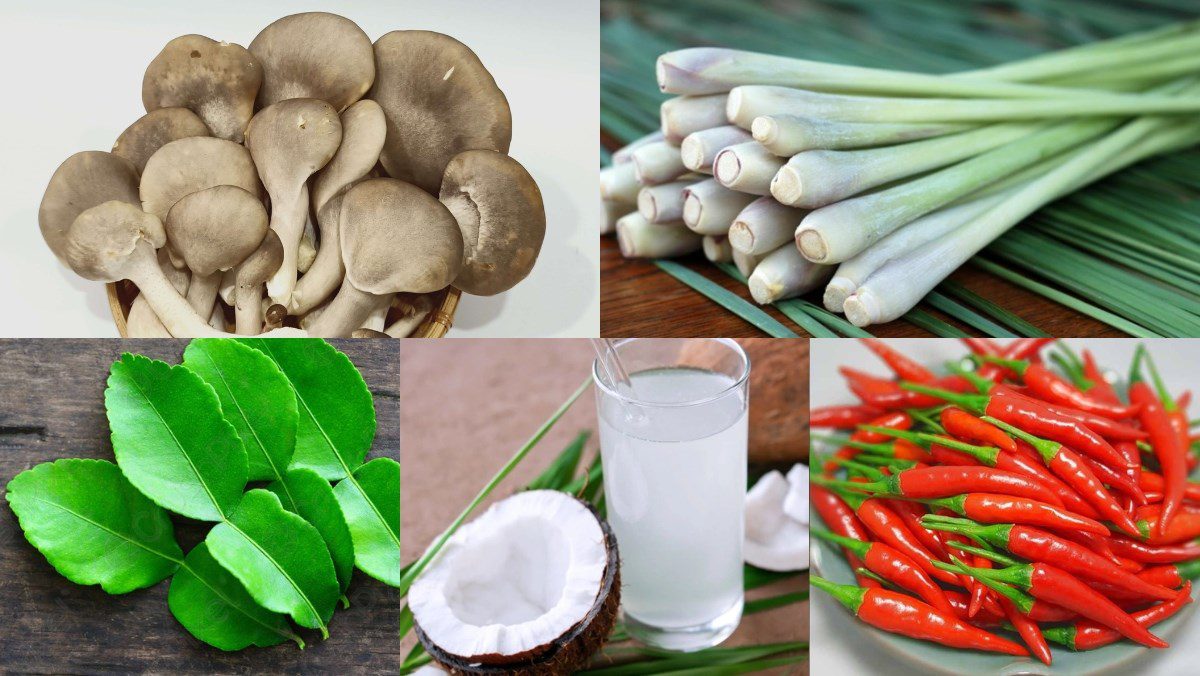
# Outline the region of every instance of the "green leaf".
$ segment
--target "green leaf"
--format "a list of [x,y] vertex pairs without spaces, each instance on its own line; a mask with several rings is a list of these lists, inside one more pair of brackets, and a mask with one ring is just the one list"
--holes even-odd
[[655,260],[655,265],[688,286],[749,322],[772,337],[781,338],[795,338],[799,336],[753,304],[698,273],[676,262],[667,260]]
[[166,512],[137,491],[114,464],[102,460],[63,459],[40,464],[17,475],[7,485],[6,498],[18,520],[27,540],[40,551],[58,572],[73,582],[84,585],[98,584],[108,593],[121,594],[153,585],[171,575],[180,564],[183,554],[174,537],[173,526]]
[[278,480],[283,476],[291,459],[295,445],[297,418],[296,398],[288,381],[276,364],[262,353],[234,340],[224,339],[196,339],[185,348],[183,365],[196,373],[216,391],[225,417],[235,428],[247,454],[248,480]]
[[260,488],[246,493],[241,503],[228,521],[216,525],[205,538],[211,554],[224,568],[238,578],[252,598],[266,609],[287,614],[299,625],[320,630],[323,637],[328,637],[327,623],[333,612],[339,593],[337,578],[330,557],[319,532],[302,518],[284,510],[276,495]]
[[368,462],[356,470],[352,476],[338,483],[333,490],[345,516],[353,543],[355,566],[370,576],[392,586],[398,586],[400,581],[399,513],[400,507],[400,464],[391,458],[381,457]]
[[225,651],[239,650],[251,646],[266,647],[278,644],[290,639],[303,649],[305,645],[302,639],[292,632],[285,615],[273,612],[258,605],[236,578],[218,564],[209,551],[206,542],[200,542],[188,555],[181,568],[172,579],[168,594],[168,604],[173,615],[188,632],[201,641]]
[[273,482],[266,488],[277,495],[285,509],[301,516],[320,533],[330,554],[341,592],[345,592],[350,582],[354,565],[354,550],[349,528],[331,485],[312,470],[304,469],[292,469],[285,473],[282,481]]
[[549,466],[537,477],[526,486],[526,490],[550,489],[555,490],[564,490],[571,481],[578,468],[586,442],[590,434],[588,429],[580,432]]
[[232,425],[224,419],[215,391],[190,370],[137,355],[126,354],[112,366],[105,395],[105,402],[117,464],[132,484],[155,503],[185,516],[204,521],[222,521],[237,506],[246,483],[246,454]]
[[346,477],[362,464],[374,438],[376,423],[371,395],[361,375],[348,358],[327,342],[317,339],[242,339],[245,343],[259,350],[275,361],[289,381],[296,395],[298,411],[295,451],[292,457],[292,467],[312,469],[327,480],[336,481]]

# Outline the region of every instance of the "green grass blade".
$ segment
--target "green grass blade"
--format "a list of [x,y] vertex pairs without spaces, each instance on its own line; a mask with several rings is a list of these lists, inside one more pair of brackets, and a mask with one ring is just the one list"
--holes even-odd
[[685,284],[742,318],[769,335],[778,338],[795,338],[799,336],[757,307],[728,290],[687,267],[673,261],[659,260],[654,262],[658,267]]
[[555,490],[565,490],[572,481],[580,463],[585,445],[590,435],[590,430],[584,430],[578,434],[544,471],[527,486],[526,490],[550,489]]

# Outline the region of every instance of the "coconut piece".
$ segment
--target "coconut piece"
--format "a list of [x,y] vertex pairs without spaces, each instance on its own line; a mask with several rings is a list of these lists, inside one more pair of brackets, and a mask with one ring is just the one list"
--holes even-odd
[[413,183],[431,193],[437,192],[447,165],[454,156],[466,150],[481,149],[508,153],[512,128],[510,110],[506,98],[476,54],[465,45],[450,37],[436,32],[410,30],[390,32],[379,38],[374,45],[376,78],[368,97],[378,102],[383,109],[387,122],[386,139],[380,159],[389,176]]
[[142,173],[139,191],[143,210],[163,220],[172,206],[186,195],[219,185],[236,186],[255,195],[260,195],[258,175],[250,152],[244,147],[234,142],[212,137],[189,137],[167,143],[149,158]]
[[336,110],[326,101],[313,98],[286,99],[263,109],[254,117],[246,131],[247,146],[271,200],[270,228],[279,236],[284,252],[284,261],[267,286],[268,293],[273,302],[287,306],[297,280],[299,246],[307,223],[309,208],[307,180],[330,161],[341,143],[342,127]]
[[386,124],[382,109],[373,101],[365,99],[352,104],[340,116],[343,132],[341,145],[327,165],[314,176],[311,189],[311,204],[320,232],[320,246],[311,266],[295,285],[289,304],[289,310],[294,314],[303,314],[328,298],[338,287],[344,274],[344,267],[339,246],[338,220],[341,202],[335,195],[343,194],[346,188],[368,175],[377,164],[386,133]]
[[127,128],[116,140],[112,149],[113,153],[129,160],[141,172],[152,155],[165,144],[183,138],[212,135],[202,119],[189,109],[180,107],[171,107],[154,110],[141,117]]
[[789,494],[791,484],[779,471],[773,470],[763,476],[748,492],[745,501],[745,535],[743,555],[747,563],[766,570],[785,572],[806,569],[808,565],[809,543],[808,527],[784,512],[783,505]]
[[545,490],[525,491],[492,505],[483,515],[459,528],[410,588],[408,598],[418,638],[433,658],[454,673],[490,673],[501,667],[503,673],[568,674],[583,666],[612,630],[619,602],[619,561],[615,538],[607,524],[590,507],[564,492]]
[[400,292],[429,293],[446,287],[454,281],[462,265],[463,240],[458,225],[450,211],[434,198],[417,187],[396,179],[380,178],[358,182],[344,195],[340,220],[340,244],[347,272],[338,293],[309,326],[314,335],[325,337],[345,337],[361,326],[373,309],[390,302],[392,294]]
[[370,89],[375,77],[374,53],[370,39],[358,25],[345,17],[325,12],[308,12],[282,17],[264,28],[250,44],[249,51],[261,62],[263,74],[261,87],[256,101],[259,108],[265,108],[286,99],[311,98],[327,101],[338,113],[356,102]]
[[85,210],[111,200],[123,201],[133,205],[140,205],[137,168],[128,160],[112,153],[97,151],[83,151],[70,156],[56,169],[47,186],[40,205],[38,217],[40,230],[45,241],[57,258],[67,265],[64,253],[66,234],[77,216]]
[[170,107],[188,108],[199,116],[212,134],[219,138],[240,143],[245,129],[253,114],[255,99],[262,81],[263,71],[256,57],[240,45],[216,41],[200,35],[184,35],[170,41],[148,66],[142,83],[142,100],[147,112]]
[[455,156],[448,164],[441,185],[439,199],[455,217],[464,240],[463,265],[453,283],[465,293],[488,296],[508,290],[527,276],[535,263],[544,238],[546,219],[542,196],[536,183],[521,164],[506,155],[488,150],[469,150]]
[[783,504],[783,512],[806,526],[810,524],[809,477],[809,466],[797,462],[786,475],[789,485],[789,490]]

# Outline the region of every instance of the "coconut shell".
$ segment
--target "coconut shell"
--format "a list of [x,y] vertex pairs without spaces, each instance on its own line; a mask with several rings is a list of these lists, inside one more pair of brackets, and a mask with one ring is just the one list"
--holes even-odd
[[609,525],[590,504],[584,503],[597,519],[603,534],[608,555],[606,568],[596,602],[582,620],[554,641],[538,650],[535,657],[504,664],[472,664],[445,652],[429,639],[418,623],[414,619],[414,630],[419,641],[434,660],[450,674],[529,676],[567,676],[581,670],[593,655],[598,652],[611,633],[619,611],[621,585],[617,541]]

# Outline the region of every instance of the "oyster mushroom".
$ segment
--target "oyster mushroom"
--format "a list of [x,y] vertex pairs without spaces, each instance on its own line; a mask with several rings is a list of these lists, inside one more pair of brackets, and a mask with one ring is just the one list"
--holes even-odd
[[412,183],[432,193],[438,190],[446,166],[452,157],[465,150],[484,149],[507,153],[511,138],[511,115],[506,98],[474,52],[453,38],[439,33],[426,31],[393,31],[382,36],[374,45],[376,72],[375,83],[367,96],[380,104],[387,119],[387,135],[380,161],[389,175]]
[[263,298],[264,284],[276,272],[283,260],[283,248],[277,235],[269,229],[258,248],[236,268],[236,284],[234,292],[235,320],[235,331],[240,335],[256,335],[262,331],[264,321],[263,314]]
[[272,202],[270,228],[279,236],[284,252],[283,263],[267,285],[268,293],[273,302],[287,306],[297,279],[297,256],[308,215],[308,188],[306,182],[310,176],[328,163],[342,142],[342,127],[337,112],[328,102],[312,98],[283,100],[262,110],[254,117],[246,132],[247,146]]
[[264,74],[261,88],[258,93],[258,107],[263,108],[287,99],[312,98],[324,100],[340,112],[359,99],[369,90],[375,77],[374,55],[370,39],[357,24],[341,16],[324,12],[308,12],[283,17],[264,28],[250,44],[249,50],[261,62]]
[[240,45],[216,41],[200,35],[184,35],[170,41],[148,66],[142,83],[142,100],[147,112],[170,107],[184,107],[196,113],[215,137],[240,143],[245,129],[254,112],[254,102],[262,80],[262,69],[256,57]]
[[180,107],[172,107],[154,110],[141,117],[126,129],[117,139],[112,148],[113,153],[127,159],[134,164],[140,174],[148,160],[159,148],[168,143],[182,138],[202,136],[212,136],[204,121],[189,109]]
[[194,275],[186,296],[190,304],[200,315],[211,314],[216,300],[223,272],[240,264],[258,248],[268,231],[268,218],[266,210],[259,198],[243,189],[232,185],[219,185],[184,196],[171,207],[164,223],[167,239]]
[[456,218],[464,240],[464,264],[454,284],[464,292],[477,295],[493,295],[510,289],[529,274],[537,258],[545,233],[545,212],[539,188],[527,171],[516,161],[504,154],[487,150],[470,150],[457,155],[448,163],[441,185],[440,200]]
[[139,190],[143,209],[163,221],[172,206],[185,195],[219,185],[236,186],[254,194],[259,194],[258,175],[249,151],[237,143],[210,137],[191,137],[170,142],[163,146],[149,158],[142,173]]
[[428,293],[444,288],[453,282],[462,264],[462,237],[454,217],[440,202],[415,186],[396,179],[381,178],[365,180],[351,188],[344,197],[340,222],[340,239],[346,275],[337,294],[308,327],[313,336],[346,337],[359,327],[375,308],[390,302],[392,295],[399,292]]
[[338,240],[338,216],[340,212],[340,200],[333,204],[336,195],[354,182],[368,175],[378,161],[386,131],[386,125],[382,109],[373,101],[364,99],[353,104],[341,114],[342,142],[332,159],[313,179],[311,189],[311,202],[320,231],[321,245],[311,266],[294,288],[289,307],[292,314],[303,314],[328,298],[340,284],[344,271]]
[[60,261],[67,263],[64,252],[67,232],[78,215],[89,208],[111,200],[123,201],[133,205],[139,205],[137,168],[128,160],[112,153],[97,151],[83,151],[70,156],[55,171],[48,184],[40,205],[38,219],[42,236],[51,250]]
[[[135,338],[171,338],[172,336],[159,319],[143,295],[139,293],[132,302],[126,322],[126,326],[128,337]],[[164,249],[159,249],[158,256],[159,266],[168,280],[180,294],[186,294],[190,281],[190,273],[185,269],[176,268],[171,262]]]

